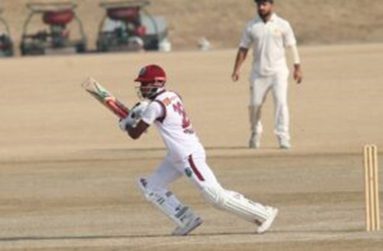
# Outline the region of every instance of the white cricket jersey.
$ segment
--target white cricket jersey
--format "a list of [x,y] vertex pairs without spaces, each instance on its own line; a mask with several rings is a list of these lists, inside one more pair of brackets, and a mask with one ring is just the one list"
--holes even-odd
[[285,52],[285,48],[296,44],[296,39],[289,22],[279,17],[274,12],[269,21],[265,23],[263,21],[259,16],[249,22],[246,27],[241,38],[240,47],[249,49],[252,44],[253,46],[253,64],[252,75],[268,76],[273,75],[283,70],[288,70],[286,62]]
[[144,122],[150,125],[154,123],[158,129],[163,140],[168,150],[170,158],[177,161],[185,159],[197,149],[202,147],[196,134],[193,130],[192,125],[186,113],[181,98],[176,93],[169,91],[165,91],[159,94],[148,106],[143,114],[142,119]]

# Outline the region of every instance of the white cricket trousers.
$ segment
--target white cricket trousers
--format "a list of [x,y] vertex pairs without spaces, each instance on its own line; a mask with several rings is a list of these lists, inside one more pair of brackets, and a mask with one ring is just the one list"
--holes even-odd
[[159,165],[156,169],[147,179],[149,187],[153,189],[154,188],[167,189],[170,184],[179,178],[184,175],[191,178],[192,182],[197,188],[202,190],[204,186],[221,187],[217,180],[214,174],[206,163],[205,159],[206,159],[205,153],[203,149],[199,149],[189,156],[183,160],[175,161],[168,154],[164,159]]
[[287,98],[289,70],[282,70],[275,75],[267,76],[261,76],[255,75],[250,78],[250,96],[249,115],[252,135],[261,135],[263,131],[263,127],[261,121],[261,110],[267,95],[271,90],[273,96],[274,106],[274,116],[275,122],[274,129],[274,133],[280,138],[288,140],[290,139],[289,128],[289,115]]
[[[242,218],[250,222],[258,224],[262,223],[269,217],[269,213],[264,205],[249,200],[239,193],[222,188],[209,166],[207,165],[205,152],[202,146],[182,161],[173,161],[168,155],[153,173],[153,174],[146,178],[148,189],[159,194],[169,193],[168,186],[183,175],[187,176],[193,185],[198,188],[204,198],[210,203],[217,208],[223,210],[233,213]],[[175,205],[179,203],[175,196],[170,203]]]

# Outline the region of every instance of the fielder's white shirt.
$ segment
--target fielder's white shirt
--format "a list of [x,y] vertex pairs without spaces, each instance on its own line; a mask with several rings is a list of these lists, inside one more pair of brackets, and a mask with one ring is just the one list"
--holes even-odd
[[261,76],[271,76],[283,70],[288,70],[285,55],[285,48],[296,44],[296,39],[289,22],[279,17],[274,12],[269,21],[265,23],[263,21],[259,16],[249,22],[243,32],[240,44],[240,47],[249,49],[253,44],[253,66],[252,73]]
[[176,93],[169,91],[165,91],[157,96],[148,106],[144,113],[143,112],[142,120],[149,125],[155,124],[168,150],[169,155],[173,160],[177,161],[185,159],[197,149],[201,147],[200,141],[193,130],[192,125],[185,111],[182,100]]

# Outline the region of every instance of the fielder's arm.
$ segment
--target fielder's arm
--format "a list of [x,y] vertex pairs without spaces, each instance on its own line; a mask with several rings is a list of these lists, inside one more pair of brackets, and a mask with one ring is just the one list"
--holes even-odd
[[299,84],[301,83],[303,79],[303,75],[301,67],[300,57],[298,51],[297,47],[295,44],[291,46],[290,47],[292,53],[294,65],[293,77],[297,82]]
[[248,52],[248,49],[243,47],[240,47],[238,50],[237,55],[235,61],[234,67],[232,75],[232,80],[234,81],[238,81],[240,76],[240,69],[247,56]]

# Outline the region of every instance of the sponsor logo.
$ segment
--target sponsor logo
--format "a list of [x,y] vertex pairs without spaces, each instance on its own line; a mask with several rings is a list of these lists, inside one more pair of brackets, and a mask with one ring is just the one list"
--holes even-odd
[[144,188],[145,187],[147,186],[147,181],[143,178],[140,179],[140,182]]
[[191,177],[193,174],[192,170],[188,167],[186,168],[185,169],[185,174],[187,177]]
[[144,76],[147,70],[146,67],[144,67],[140,70],[139,75],[140,77]]
[[277,28],[276,27],[273,31],[273,34],[277,36],[281,36],[282,34],[282,32]]

